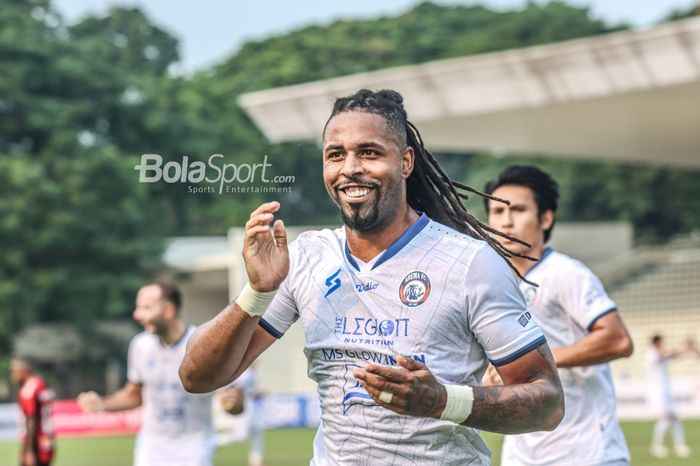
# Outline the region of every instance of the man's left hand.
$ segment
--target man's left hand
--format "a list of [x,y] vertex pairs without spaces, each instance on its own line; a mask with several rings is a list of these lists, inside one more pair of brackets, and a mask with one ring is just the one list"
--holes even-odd
[[371,363],[362,368],[354,370],[354,374],[375,402],[384,407],[400,414],[427,417],[440,418],[446,405],[447,395],[444,386],[438,382],[428,368],[423,364],[411,359],[398,355],[396,360],[400,367],[396,368]]

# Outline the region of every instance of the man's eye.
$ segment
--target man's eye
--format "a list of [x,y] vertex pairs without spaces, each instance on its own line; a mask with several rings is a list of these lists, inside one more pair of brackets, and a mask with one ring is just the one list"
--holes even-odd
[[366,149],[362,151],[363,156],[364,155],[378,155],[378,153],[376,150],[370,149]]
[[328,153],[326,156],[327,159],[331,159],[338,158],[342,156],[342,153],[338,152],[330,152],[332,153]]

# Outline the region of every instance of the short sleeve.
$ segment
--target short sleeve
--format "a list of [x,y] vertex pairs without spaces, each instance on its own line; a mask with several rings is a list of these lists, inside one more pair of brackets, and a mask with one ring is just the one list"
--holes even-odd
[[490,246],[485,246],[475,254],[466,278],[467,307],[470,330],[484,350],[491,363],[497,366],[506,364],[515,360],[543,344],[546,340],[539,326],[535,323],[520,291],[513,272],[502,258]]
[[22,410],[27,417],[34,416],[38,409],[39,399],[39,394],[45,387],[43,380],[37,377],[30,377],[20,391],[19,400]]
[[139,363],[140,359],[138,353],[138,345],[139,335],[138,335],[132,339],[129,345],[127,360],[127,380],[131,383],[141,385],[143,382],[143,377]]
[[576,263],[568,272],[561,274],[557,289],[559,290],[558,297],[562,308],[582,327],[590,331],[597,320],[604,315],[616,310],[616,305],[607,294],[602,284],[592,271],[580,263]]
[[281,338],[283,335],[299,317],[298,312],[294,298],[291,292],[291,283],[294,279],[294,275],[298,260],[298,243],[295,241],[290,244],[290,268],[287,276],[278,289],[276,294],[273,300],[259,321],[259,325],[269,333],[276,338]]

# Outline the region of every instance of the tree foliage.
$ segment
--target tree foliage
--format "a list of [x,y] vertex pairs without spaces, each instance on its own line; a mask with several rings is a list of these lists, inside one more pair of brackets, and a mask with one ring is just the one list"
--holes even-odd
[[87,38],[74,39],[47,2],[14,1],[0,8],[0,56],[4,65],[0,80],[0,247],[3,253],[0,259],[0,351],[9,352],[11,339],[24,326],[33,322],[73,322],[77,327],[88,328],[95,317],[128,316],[135,288],[148,272],[147,261],[159,255],[165,230],[157,219],[159,201],[136,182],[132,171],[138,157],[120,150],[115,130],[132,108],[123,98],[134,76],[111,67],[110,61],[92,52]]

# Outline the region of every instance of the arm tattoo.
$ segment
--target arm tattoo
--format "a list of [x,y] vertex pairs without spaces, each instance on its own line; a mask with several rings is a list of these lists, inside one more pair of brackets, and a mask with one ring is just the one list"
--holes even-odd
[[440,400],[440,385],[436,383],[431,384],[419,379],[414,379],[407,393],[405,411],[417,416],[432,417],[438,410],[438,404]]
[[474,387],[474,400],[472,413],[464,424],[468,426],[489,431],[507,434],[513,434],[541,430],[553,430],[559,423],[563,414],[563,393],[556,369],[552,370],[554,362],[547,345],[542,345],[537,350],[549,364],[543,364],[530,374],[527,380],[522,383],[511,385],[483,387]]

